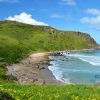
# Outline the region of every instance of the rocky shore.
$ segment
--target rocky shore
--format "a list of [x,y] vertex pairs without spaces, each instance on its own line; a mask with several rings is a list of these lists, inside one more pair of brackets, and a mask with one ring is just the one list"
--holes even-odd
[[33,54],[24,59],[19,63],[10,65],[11,66],[6,66],[7,70],[6,74],[10,76],[13,76],[13,80],[15,76],[15,78],[14,82],[22,84],[34,84],[41,85],[45,84],[60,85],[61,83],[61,82],[57,80],[56,79],[53,75],[51,71],[48,68],[49,64],[50,65],[49,63],[50,61],[48,57],[51,53],[36,53],[34,54]]
[[85,49],[83,50],[75,50],[59,51],[53,52],[37,53],[31,54],[31,55],[21,61],[20,62],[20,63],[9,65],[11,66],[6,66],[7,72],[6,70],[6,74],[10,76],[10,80],[11,78],[15,81],[14,82],[22,84],[35,84],[40,85],[47,84],[56,85],[60,85],[63,83],[57,80],[56,79],[53,75],[52,73],[48,68],[49,64],[50,65],[49,61],[50,63],[50,60],[48,56],[51,55],[55,56],[60,55],[62,56],[63,54],[63,52],[68,52],[66,53],[74,52],[87,51],[96,50],[94,49]]

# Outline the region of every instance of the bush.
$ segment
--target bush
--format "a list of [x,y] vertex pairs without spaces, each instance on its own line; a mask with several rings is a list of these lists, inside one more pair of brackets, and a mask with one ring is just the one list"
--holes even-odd
[[0,77],[3,79],[7,79],[7,75],[4,74],[0,74]]
[[44,46],[44,50],[46,51],[50,51],[49,50],[47,46]]
[[13,82],[13,80],[17,81],[18,80],[16,76],[10,75],[8,76],[8,80],[12,80]]
[[8,93],[0,91],[0,100],[14,100]]

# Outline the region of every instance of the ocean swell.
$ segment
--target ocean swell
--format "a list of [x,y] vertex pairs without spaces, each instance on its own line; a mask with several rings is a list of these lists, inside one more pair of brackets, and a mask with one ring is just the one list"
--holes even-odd
[[63,55],[61,56],[51,56],[49,57],[51,60],[50,64],[53,64],[48,67],[52,72],[56,79],[68,84],[83,84],[94,85],[99,83],[100,81],[100,52],[96,51],[92,52],[71,52],[70,54],[68,53],[63,53]]
[[93,65],[100,66],[100,57],[98,56],[94,56],[83,54],[65,54],[66,56],[73,57],[77,58],[81,60],[89,63]]
[[[50,64],[52,65],[48,66],[48,67],[50,71],[52,71],[53,74],[57,80],[61,81],[65,84],[70,84],[69,78],[63,78],[62,76],[63,74],[63,70],[62,69],[57,66],[59,66],[55,61],[51,61]],[[51,57],[50,56],[50,58],[51,58]]]

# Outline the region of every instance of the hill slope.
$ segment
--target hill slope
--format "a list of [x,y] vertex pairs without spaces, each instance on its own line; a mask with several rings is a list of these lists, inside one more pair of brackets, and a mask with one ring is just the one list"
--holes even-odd
[[98,46],[94,39],[88,34],[83,33],[79,32],[69,31],[61,31],[53,28],[49,26],[35,26],[27,24],[20,23],[15,21],[1,21],[0,24],[0,62],[14,63],[19,61],[27,55],[32,52],[36,52],[51,51],[65,50],[72,49],[86,49],[93,48],[97,46]]

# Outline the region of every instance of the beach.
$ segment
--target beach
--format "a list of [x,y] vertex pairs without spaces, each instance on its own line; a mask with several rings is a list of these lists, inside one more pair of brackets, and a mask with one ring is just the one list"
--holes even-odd
[[48,52],[50,53],[35,53],[30,55],[26,58],[20,61],[19,63],[10,65],[11,66],[6,66],[7,71],[6,72],[7,75],[16,77],[17,79],[18,80],[14,80],[14,82],[22,84],[34,84],[41,85],[46,84],[57,85],[61,85],[61,82],[57,80],[56,79],[52,73],[48,68],[48,67],[50,64],[50,60],[48,56],[52,54],[53,53]]
[[[7,71],[6,72],[7,75],[11,76],[10,78],[11,80],[13,75],[15,78],[14,82],[18,83],[19,84],[33,84],[42,85],[47,84],[54,85],[71,84],[90,84],[95,85],[93,84],[98,84],[99,80],[99,72],[97,73],[99,67],[98,66],[100,59],[99,55],[99,51],[97,51],[90,49],[86,49],[82,50],[72,50],[62,51],[50,52],[34,53],[30,55],[16,64],[11,64],[13,65],[6,66]],[[85,80],[80,80],[80,79],[84,79]],[[78,77],[80,78],[75,78]]]

